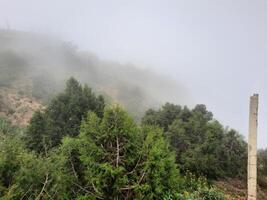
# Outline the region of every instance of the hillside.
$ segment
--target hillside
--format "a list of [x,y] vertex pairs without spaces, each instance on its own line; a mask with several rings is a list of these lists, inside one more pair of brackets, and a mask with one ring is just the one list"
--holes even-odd
[[[185,104],[190,104],[190,100],[184,88],[165,76],[127,64],[123,65],[118,63],[102,60],[88,52],[81,52],[71,44],[45,35],[15,31],[8,31],[0,30],[0,122],[3,123],[1,117],[6,118],[15,125],[24,128],[31,122],[26,133],[26,137],[17,139],[24,144],[26,139],[27,149],[23,145],[15,148],[22,148],[25,158],[32,156],[28,149],[34,150],[40,153],[57,139],[57,143],[53,147],[58,148],[62,140],[67,152],[73,146],[69,146],[67,136],[74,136],[71,142],[92,141],[94,137],[89,140],[79,133],[80,123],[89,109],[98,115],[89,120],[84,131],[91,131],[89,124],[96,124],[104,130],[97,129],[96,134],[106,132],[106,142],[110,139],[109,130],[99,125],[99,119],[108,124],[113,122],[102,116],[104,104],[99,98],[99,94],[104,95],[106,104],[118,103],[124,106],[127,112],[119,109],[105,111],[107,115],[118,114],[125,123],[125,132],[127,132],[130,116],[144,125],[158,125],[162,130],[154,129],[151,133],[158,133],[162,138],[155,138],[147,141],[154,148],[162,152],[161,159],[154,163],[158,164],[170,155],[169,161],[162,165],[167,165],[170,160],[174,171],[176,170],[174,161],[178,163],[184,185],[183,197],[198,199],[202,195],[215,195],[211,199],[221,197],[221,190],[230,199],[242,200],[246,198],[246,152],[247,145],[238,132],[224,127],[215,119],[210,111],[206,110],[205,105],[198,105],[193,109],[179,106]],[[266,185],[266,180],[263,175],[259,189],[258,199],[263,200],[267,197]],[[65,156],[63,151],[60,159],[45,158],[53,167],[57,165],[68,169],[69,165],[57,162]],[[75,89],[63,90],[66,82],[72,76],[76,78],[83,84],[71,79]],[[176,154],[176,161],[167,147],[161,146],[165,142],[163,134],[170,140],[170,145]],[[68,186],[76,188],[72,195],[83,194],[74,182],[70,181]],[[66,169],[67,177],[78,179],[74,168],[74,174]],[[140,184],[145,175],[141,175],[142,167],[136,175],[140,176],[136,184]],[[200,178],[185,176],[187,170],[200,176]],[[134,171],[139,164],[141,158],[133,157],[136,163],[132,166]],[[175,105],[168,103],[158,110],[158,106],[166,102],[173,102],[180,105]],[[118,140],[114,141],[117,146],[115,154],[120,156]],[[141,135],[149,130],[144,129],[141,134],[134,128],[131,132]],[[28,166],[23,166],[23,162],[18,161],[17,165],[21,165],[26,168],[30,168],[29,177],[33,170]],[[4,194],[10,189],[8,184],[1,189]],[[36,171],[47,179],[47,171]],[[51,179],[59,181],[52,173],[55,169],[51,168]],[[13,138],[11,136],[11,145],[6,141],[6,145],[12,149]],[[179,173],[177,171],[169,177],[170,181]],[[82,85],[86,83],[92,88],[93,92]],[[208,182],[201,180],[202,175],[208,178]],[[51,190],[50,192],[61,197],[60,193]],[[133,147],[137,149],[141,146],[137,142]],[[80,99],[89,99],[86,103],[80,102]],[[41,110],[45,112],[39,112],[32,118],[36,110]],[[174,196],[168,196],[169,200],[179,198]],[[130,134],[128,140],[136,142]],[[129,172],[119,177],[127,176],[133,172]],[[15,149],[15,158],[20,150]],[[117,156],[116,169],[120,160]],[[108,152],[110,147],[108,142],[106,146]],[[79,151],[85,152],[90,150],[79,149]],[[50,141],[43,145],[50,136]],[[42,162],[37,159],[31,162]],[[117,191],[125,190],[124,186]],[[4,144],[2,153],[6,151]],[[9,159],[7,159],[2,163],[8,163]],[[79,180],[83,185],[85,180]],[[114,152],[108,157],[115,156]],[[261,171],[259,176],[266,173]],[[20,184],[24,184],[23,177]],[[128,118],[127,111],[131,113]],[[177,178],[173,183],[177,184]],[[60,187],[56,183],[54,187]],[[70,158],[71,165],[73,170],[72,162]],[[112,160],[110,165],[114,165]],[[122,192],[122,196],[126,195]]]
[[26,87],[25,83],[20,82],[15,80],[13,84],[8,86],[9,87],[2,87],[0,91],[0,116],[2,116],[8,119],[14,124],[24,127],[27,125],[32,116],[34,112],[34,111],[39,110],[44,108],[43,103],[30,95],[27,94],[23,91],[26,91],[27,87]]
[[21,107],[10,105],[18,102],[10,101],[11,96],[16,101],[34,102],[33,104],[23,108],[28,113],[24,115],[16,114],[17,118],[21,118],[23,125],[30,114],[32,110],[40,107],[41,102],[44,104],[56,93],[62,89],[65,82],[70,76],[74,76],[83,83],[87,83],[90,87],[94,88],[96,92],[102,94],[108,98],[111,97],[110,102],[118,102],[125,106],[132,114],[135,118],[139,118],[144,109],[162,104],[167,101],[183,104],[188,101],[187,94],[184,88],[168,78],[154,73],[148,70],[139,69],[129,64],[122,65],[118,63],[102,60],[91,53],[87,52],[81,52],[71,44],[45,35],[25,32],[0,30],[0,93],[2,97],[0,104],[0,113],[9,116],[9,113],[16,112]]

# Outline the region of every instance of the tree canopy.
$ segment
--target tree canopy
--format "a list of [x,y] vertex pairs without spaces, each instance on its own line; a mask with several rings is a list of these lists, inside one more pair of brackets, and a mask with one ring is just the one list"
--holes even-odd
[[72,136],[77,136],[79,133],[79,129],[82,118],[85,117],[88,111],[94,111],[100,118],[103,114],[103,110],[105,105],[104,98],[101,96],[96,96],[86,84],[84,87],[74,78],[70,78],[67,82],[66,87],[64,92],[59,94],[54,98],[51,101],[47,107],[44,111],[37,111],[31,120],[26,133],[26,137],[27,143],[29,148],[38,152],[44,152],[44,148],[49,148],[57,146],[60,144],[62,138],[67,135]]
[[[78,153],[78,162],[83,171],[83,177],[76,176],[78,180],[83,180],[83,187],[91,192],[84,195],[83,198],[90,199],[155,199],[160,195],[166,194],[168,192],[173,192],[178,188],[179,174],[175,161],[174,154],[169,150],[168,145],[164,138],[161,130],[155,127],[149,126],[139,128],[128,115],[125,111],[118,107],[106,108],[103,119],[99,118],[95,113],[90,112],[85,120],[82,122],[80,135],[76,138],[65,138],[62,146],[63,151],[67,153],[71,160],[74,152]],[[78,174],[75,170],[73,174]]]
[[191,110],[186,107],[182,107],[168,103],[158,110],[153,110],[151,109],[147,111],[142,121],[143,124],[153,124],[163,128],[165,133],[165,137],[169,139],[170,144],[176,153],[176,159],[183,172],[189,171],[215,179],[225,177],[235,177],[239,176],[245,177],[246,169],[246,144],[241,136],[233,129],[229,130],[221,125],[217,120],[213,119],[212,113],[206,110],[206,105],[197,105]]

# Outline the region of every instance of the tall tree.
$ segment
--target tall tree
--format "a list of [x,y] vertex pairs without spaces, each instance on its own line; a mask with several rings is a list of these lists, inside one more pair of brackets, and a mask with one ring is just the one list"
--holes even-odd
[[68,135],[73,137],[79,135],[79,130],[80,124],[82,120],[86,115],[88,111],[93,111],[97,113],[97,115],[101,117],[103,114],[104,104],[104,100],[102,96],[97,97],[87,85],[83,87],[75,78],[70,78],[67,82],[66,88],[64,92],[58,95],[53,99],[51,101],[45,110],[41,112],[39,111],[34,115],[27,130],[27,143],[30,148],[39,152],[43,151],[45,144],[46,148],[54,147],[60,144],[61,140],[64,136]]
[[177,187],[179,174],[175,162],[175,158],[163,136],[161,129],[149,126],[141,128],[135,125],[133,121],[124,110],[118,107],[112,107],[105,110],[103,120],[93,113],[89,113],[87,117],[83,122],[81,126],[81,132],[78,138],[66,138],[63,143],[63,150],[71,156],[75,146],[79,156],[79,161],[82,166],[84,176],[82,186],[89,191],[84,193],[82,199],[161,199],[166,192],[174,192]]

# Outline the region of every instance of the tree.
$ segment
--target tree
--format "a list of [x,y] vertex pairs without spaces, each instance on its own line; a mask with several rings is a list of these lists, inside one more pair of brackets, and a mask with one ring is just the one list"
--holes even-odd
[[45,152],[45,151],[48,146],[48,139],[46,133],[47,133],[48,123],[45,113],[44,113],[40,111],[36,111],[31,119],[28,128],[27,126],[27,131],[26,140],[29,148],[39,153],[41,152]]
[[[82,122],[80,134],[78,138],[65,138],[62,147],[64,152],[71,157],[74,150],[78,153],[78,163],[80,163],[80,169],[83,169],[83,178],[77,177],[85,192],[79,197],[83,199],[160,199],[166,192],[174,192],[177,187],[179,180],[179,175],[173,154],[169,149],[168,144],[165,140],[161,129],[149,126],[139,128],[128,115],[125,111],[118,107],[112,107],[105,110],[103,119],[99,118],[96,114],[90,112],[85,120]],[[74,174],[78,173],[74,167]]]
[[220,162],[224,164],[224,169],[228,169],[225,172],[224,176],[229,177],[236,177],[245,179],[247,174],[247,143],[245,142],[243,137],[236,131],[232,129],[228,130],[226,128],[225,133],[222,142],[222,148],[220,154],[219,152],[220,158]]
[[0,121],[0,199],[10,200],[23,199],[58,199],[71,199],[70,192],[70,183],[73,177],[67,172],[66,158],[59,153],[58,150],[48,152],[47,150],[45,155],[41,156],[28,151],[18,128],[13,126],[8,122],[1,118]]
[[156,111],[152,109],[150,109],[147,111],[146,111],[145,115],[142,120],[142,122],[143,124],[158,125],[164,129],[164,131],[167,131],[169,125],[180,115],[182,110],[180,106],[168,103],[167,103],[158,111]]
[[143,124],[155,124],[161,127],[165,130],[165,136],[169,141],[173,149],[176,153],[176,162],[179,164],[180,168],[184,173],[188,170],[199,175],[204,175],[210,178],[215,179],[225,177],[245,177],[246,169],[245,171],[246,161],[246,144],[243,139],[236,131],[226,129],[217,121],[213,119],[212,113],[207,110],[205,105],[197,105],[191,110],[186,107],[182,108],[171,104],[167,104],[157,111],[150,109],[143,118]]
[[44,111],[37,111],[30,122],[26,134],[27,143],[29,148],[38,152],[43,152],[44,148],[49,148],[57,146],[60,144],[62,138],[67,135],[74,137],[79,134],[79,128],[83,117],[85,117],[88,111],[93,111],[97,113],[97,115],[101,117],[103,114],[104,104],[104,100],[102,96],[97,97],[86,84],[83,88],[78,81],[71,77],[67,82],[66,88],[64,92],[60,94],[53,98],[47,107]]

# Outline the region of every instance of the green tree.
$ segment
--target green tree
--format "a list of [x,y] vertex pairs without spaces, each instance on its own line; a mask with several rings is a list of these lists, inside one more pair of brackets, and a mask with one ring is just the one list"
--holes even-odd
[[38,152],[43,152],[47,149],[44,148],[48,147],[47,141],[48,139],[46,134],[47,132],[48,123],[47,120],[45,113],[44,113],[40,111],[36,111],[31,119],[28,128],[27,126],[27,131],[26,140],[29,148],[37,151]]
[[101,119],[95,114],[91,112],[83,122],[81,126],[81,131],[78,138],[65,138],[63,144],[63,150],[70,158],[73,154],[71,153],[76,150],[79,156],[80,169],[83,169],[83,178],[79,178],[75,168],[73,174],[77,174],[77,178],[84,189],[84,194],[79,197],[82,199],[161,199],[165,193],[175,191],[179,181],[179,174],[175,162],[174,155],[170,151],[168,145],[163,136],[161,129],[149,126],[139,128],[128,115],[125,111],[118,107],[112,107],[105,110],[103,119]]
[[79,129],[82,118],[85,117],[88,111],[94,111],[100,118],[103,114],[104,104],[104,100],[102,96],[97,97],[87,85],[84,86],[80,85],[78,81],[71,77],[67,82],[66,88],[64,92],[60,94],[53,98],[47,107],[44,111],[38,111],[33,117],[27,130],[26,135],[27,143],[29,148],[38,152],[43,152],[44,148],[49,148],[57,146],[60,144],[61,140],[64,136],[68,135],[73,137],[79,135]]
[[146,111],[145,115],[142,120],[142,122],[143,124],[158,125],[164,129],[164,131],[167,131],[169,125],[171,125],[174,120],[179,116],[180,116],[182,110],[181,106],[176,105],[168,103],[167,103],[158,111],[156,111],[152,109],[150,109],[147,111]]
[[247,143],[245,142],[243,137],[236,131],[232,129],[228,130],[226,128],[225,133],[222,142],[222,148],[220,154],[220,162],[224,164],[224,169],[228,169],[226,170],[225,171],[225,176],[228,177],[233,177],[244,178],[245,180],[247,173]]
[[157,125],[165,130],[165,137],[169,139],[171,146],[176,153],[176,160],[183,172],[189,170],[199,175],[203,175],[215,179],[225,177],[245,177],[246,155],[246,144],[243,139],[236,131],[226,129],[217,121],[213,119],[213,114],[207,110],[205,105],[197,105],[191,110],[186,107],[183,108],[167,103],[160,109],[158,111],[149,109],[142,120],[143,124],[153,124]]

